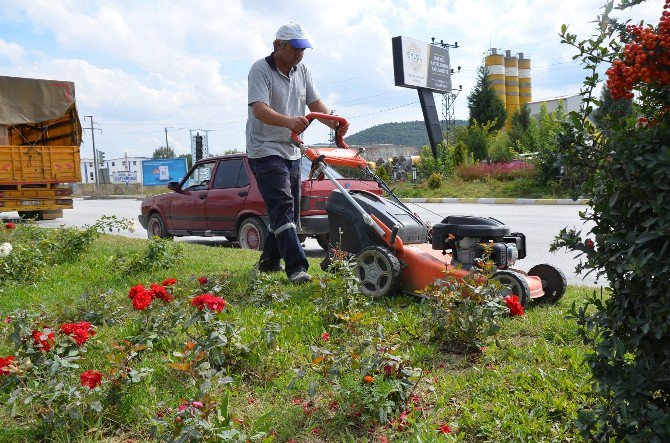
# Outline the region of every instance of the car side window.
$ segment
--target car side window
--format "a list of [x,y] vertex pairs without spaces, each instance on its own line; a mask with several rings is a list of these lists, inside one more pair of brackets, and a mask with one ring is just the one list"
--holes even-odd
[[216,172],[216,174],[214,178],[213,189],[222,189],[239,187],[238,180],[241,169],[243,169],[243,161],[240,157],[235,159],[225,160],[220,160]]
[[237,187],[239,188],[247,186],[250,184],[249,175],[246,167],[242,161],[242,163],[237,181]]
[[210,162],[199,165],[193,169],[182,185],[182,189],[189,191],[204,190],[209,189],[209,182],[212,176],[212,172],[216,162]]

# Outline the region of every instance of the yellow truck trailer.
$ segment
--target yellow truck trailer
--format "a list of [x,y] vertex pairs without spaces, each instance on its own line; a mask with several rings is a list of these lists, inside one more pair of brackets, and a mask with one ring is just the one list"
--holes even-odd
[[65,81],[45,80],[0,76],[0,212],[18,211],[19,216],[27,218],[50,219],[62,217],[62,210],[73,208],[72,191],[67,184],[81,182],[81,173],[79,148],[82,140],[82,130],[76,108],[74,83]]

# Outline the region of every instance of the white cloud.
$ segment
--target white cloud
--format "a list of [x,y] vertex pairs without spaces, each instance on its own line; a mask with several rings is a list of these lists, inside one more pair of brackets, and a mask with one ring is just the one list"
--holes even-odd
[[25,50],[21,45],[14,43],[9,43],[0,38],[0,57],[4,57],[8,59],[13,63],[20,63],[25,55]]

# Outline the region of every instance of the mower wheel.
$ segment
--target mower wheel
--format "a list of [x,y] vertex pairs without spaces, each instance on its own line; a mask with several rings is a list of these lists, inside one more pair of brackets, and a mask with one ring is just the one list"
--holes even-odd
[[540,278],[542,282],[542,287],[544,292],[543,296],[535,299],[536,301],[548,303],[554,303],[561,299],[565,293],[567,286],[567,282],[565,274],[560,269],[548,264],[540,264],[533,267],[529,270],[528,275],[532,276],[536,276]]
[[517,295],[522,306],[526,306],[530,299],[530,290],[527,282],[525,278],[522,274],[508,270],[498,270],[493,274],[492,279],[498,281],[503,285],[509,287],[511,291],[511,295]]
[[360,282],[359,288],[364,295],[374,298],[389,296],[395,293],[398,289],[400,278],[400,263],[390,250],[381,246],[371,246],[362,250],[356,257],[356,266],[354,271]]

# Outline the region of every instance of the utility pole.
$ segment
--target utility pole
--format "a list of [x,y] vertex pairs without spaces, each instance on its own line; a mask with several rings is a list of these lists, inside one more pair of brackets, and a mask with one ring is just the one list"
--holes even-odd
[[99,169],[99,167],[97,159],[97,152],[95,148],[94,129],[93,116],[88,115],[90,116],[85,116],[85,118],[89,118],[90,120],[90,125],[92,141],[93,154],[94,172],[94,182],[97,187],[98,182],[99,172],[98,167]]
[[169,149],[168,136],[168,129],[169,128],[165,127],[165,135],[166,145],[166,149]]

